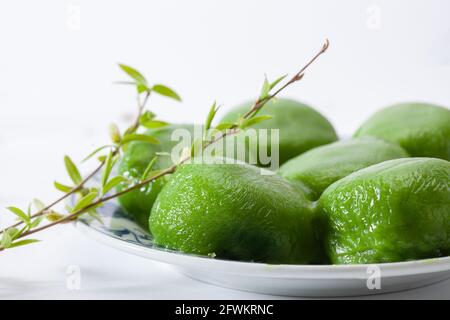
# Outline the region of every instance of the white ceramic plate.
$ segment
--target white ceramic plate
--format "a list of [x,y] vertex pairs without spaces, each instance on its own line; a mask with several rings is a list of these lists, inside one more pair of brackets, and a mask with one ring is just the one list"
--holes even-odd
[[102,223],[89,217],[82,217],[77,223],[77,227],[87,235],[107,245],[126,252],[172,265],[180,272],[190,277],[206,282],[225,287],[267,294],[312,297],[329,297],[367,295],[406,290],[431,284],[450,278],[450,257],[407,262],[372,265],[332,265],[328,266],[296,265],[274,265],[224,260],[200,256],[185,254],[155,246],[150,235],[125,215],[115,202],[110,202],[98,210],[101,217]]

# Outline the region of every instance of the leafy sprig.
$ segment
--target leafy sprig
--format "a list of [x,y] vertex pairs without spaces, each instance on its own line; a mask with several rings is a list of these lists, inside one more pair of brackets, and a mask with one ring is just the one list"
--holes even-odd
[[[0,241],[0,251],[4,249],[14,247],[19,237],[22,237],[33,229],[39,226],[44,219],[53,223],[63,219],[72,212],[77,211],[98,200],[100,196],[106,194],[120,183],[128,182],[127,178],[120,176],[109,178],[112,168],[117,161],[121,151],[132,141],[142,141],[155,144],[160,143],[157,139],[150,136],[137,133],[144,115],[146,116],[151,115],[151,120],[155,122],[159,122],[160,126],[167,125],[167,123],[156,119],[156,115],[150,111],[145,109],[152,91],[147,85],[147,80],[134,68],[123,65],[118,66],[135,80],[132,84],[136,86],[138,93],[137,97],[138,105],[138,111],[135,119],[131,126],[127,128],[122,135],[117,125],[113,124],[109,127],[110,138],[112,143],[97,148],[81,161],[85,162],[103,151],[108,150],[108,155],[99,155],[100,164],[89,174],[83,179],[80,171],[72,159],[68,156],[63,157],[66,170],[71,181],[71,184],[54,181],[54,187],[64,194],[46,206],[43,202],[34,200],[34,206],[37,211],[31,215],[31,205],[29,206],[27,215],[18,207],[9,207],[9,210],[16,216],[18,221],[5,229],[0,231],[1,240]],[[79,199],[76,205],[65,214],[61,214],[51,209],[72,195],[76,195]],[[98,188],[87,188],[86,185],[94,176],[103,170],[102,185]],[[179,96],[171,89],[171,93],[166,95],[176,100],[180,100]],[[90,208],[86,211],[91,215],[95,215],[95,208]],[[21,245],[32,243],[32,241],[20,241]],[[142,91],[143,84],[146,84],[146,90]],[[161,85],[157,85],[157,90],[161,91]],[[19,229],[16,227],[23,227]]]
[[[159,85],[154,85],[150,87],[145,77],[134,68],[124,65],[120,65],[121,69],[132,78],[132,82],[125,83],[135,85],[138,93],[138,112],[135,122],[122,135],[117,126],[110,127],[112,144],[103,146],[93,151],[87,158],[91,158],[102,150],[109,149],[109,154],[100,156],[100,165],[83,179],[76,165],[67,155],[64,159],[66,170],[74,185],[70,187],[55,181],[55,187],[65,194],[47,206],[40,201],[33,201],[38,211],[34,214],[30,213],[30,205],[27,213],[16,207],[7,207],[20,221],[1,231],[0,251],[6,249],[33,243],[39,240],[27,238],[32,235],[56,225],[74,220],[81,215],[86,213],[95,216],[95,209],[110,200],[119,196],[140,188],[162,177],[175,172],[178,167],[196,155],[197,150],[202,151],[210,145],[222,139],[263,121],[269,120],[271,116],[257,116],[258,111],[268,102],[290,85],[302,79],[307,68],[328,49],[329,43],[327,39],[319,52],[284,85],[277,87],[287,76],[282,76],[271,83],[265,78],[259,97],[250,109],[234,123],[221,123],[213,128],[212,124],[218,109],[216,102],[212,105],[205,122],[204,127],[206,133],[203,138],[193,144],[190,151],[179,162],[161,170],[152,170],[157,158],[153,158],[149,163],[139,182],[129,185],[120,191],[110,194],[109,193],[114,187],[121,183],[129,183],[128,178],[121,176],[111,177],[114,165],[117,161],[121,151],[130,141],[144,141],[150,143],[156,143],[155,137],[140,134],[137,132],[140,126],[148,127],[144,123],[152,127],[156,121],[154,114],[143,110],[152,92],[177,100],[181,100],[173,90],[165,86]],[[56,213],[52,208],[57,204],[73,194],[78,194],[78,202],[64,214]],[[86,187],[86,183],[102,170],[101,185],[96,187]],[[41,225],[44,218],[48,219],[49,223]],[[220,134],[212,135],[207,133],[213,131]],[[141,103],[141,95],[145,96]]]
[[161,84],[154,84],[153,86],[149,86],[147,79],[137,70],[129,66],[123,64],[119,64],[120,68],[134,80],[130,82],[119,82],[125,84],[130,84],[136,86],[137,90],[139,94],[146,92],[148,93],[153,92],[166,97],[174,99],[181,102],[181,97],[173,90],[169,87],[165,85]]

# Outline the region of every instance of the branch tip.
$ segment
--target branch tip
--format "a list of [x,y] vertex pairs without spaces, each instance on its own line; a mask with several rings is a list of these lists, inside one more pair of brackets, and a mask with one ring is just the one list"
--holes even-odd
[[301,73],[295,76],[295,81],[299,81],[304,77],[305,73],[303,72],[301,72]]
[[326,38],[322,48],[321,51],[322,53],[326,51],[329,47],[330,43],[328,39],[329,38]]

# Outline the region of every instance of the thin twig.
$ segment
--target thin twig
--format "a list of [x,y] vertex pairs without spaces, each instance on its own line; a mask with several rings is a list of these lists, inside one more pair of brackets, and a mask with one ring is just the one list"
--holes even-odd
[[137,116],[133,124],[126,130],[126,134],[129,133],[133,132],[138,129],[138,128],[140,124],[140,118],[146,105],[149,98],[151,94],[151,91],[147,91],[144,98],[144,99],[142,103],[140,97],[139,93],[137,97],[138,111]]
[[275,97],[282,91],[287,87],[296,82],[302,79],[307,68],[319,58],[329,47],[329,40],[325,38],[325,42],[322,47],[320,51],[302,68],[285,84],[277,90],[272,94],[266,98],[261,100],[257,100],[254,105],[243,117],[246,118],[250,117],[253,114],[263,107],[267,102]]

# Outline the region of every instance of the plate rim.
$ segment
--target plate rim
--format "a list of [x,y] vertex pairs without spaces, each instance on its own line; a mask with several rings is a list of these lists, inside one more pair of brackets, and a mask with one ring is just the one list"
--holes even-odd
[[84,221],[77,220],[75,224],[76,228],[89,237],[115,249],[154,260],[160,262],[187,268],[206,269],[210,272],[245,275],[255,277],[318,279],[367,279],[369,267],[379,266],[383,278],[435,273],[450,271],[450,256],[444,257],[410,261],[390,263],[368,264],[324,265],[271,264],[219,259],[173,251],[160,248],[153,248],[137,243],[132,243],[106,233],[91,226]]

